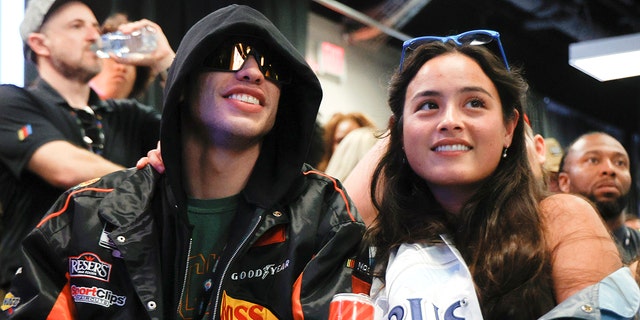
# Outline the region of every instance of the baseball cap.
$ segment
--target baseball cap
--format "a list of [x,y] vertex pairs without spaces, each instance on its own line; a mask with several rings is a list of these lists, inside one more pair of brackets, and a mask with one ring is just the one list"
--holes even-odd
[[27,42],[29,34],[38,31],[49,15],[65,3],[75,1],[83,3],[89,6],[98,20],[103,17],[104,13],[101,12],[104,6],[98,6],[95,0],[28,0],[27,7],[25,11],[24,18],[19,29],[21,37],[24,43]]

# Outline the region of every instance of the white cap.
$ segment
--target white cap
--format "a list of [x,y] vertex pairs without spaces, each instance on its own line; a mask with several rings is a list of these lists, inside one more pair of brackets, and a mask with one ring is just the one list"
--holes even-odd
[[40,28],[44,21],[45,17],[53,5],[57,0],[29,0],[27,6],[24,16],[24,18],[20,26],[20,33],[22,40],[26,43],[30,33],[37,32]]
[[55,10],[65,3],[73,1],[77,1],[89,6],[96,16],[97,18],[99,15],[96,10],[97,1],[83,0],[28,0],[27,6],[25,11],[24,18],[19,29],[22,40],[26,43],[30,34],[39,30],[48,14]]

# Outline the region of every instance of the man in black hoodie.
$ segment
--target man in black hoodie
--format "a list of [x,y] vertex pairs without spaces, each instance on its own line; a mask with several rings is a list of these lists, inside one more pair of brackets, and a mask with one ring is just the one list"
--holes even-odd
[[350,291],[353,284],[351,276],[352,260],[365,228],[340,183],[304,164],[322,94],[318,79],[299,53],[262,14],[246,6],[232,5],[212,13],[194,25],[184,37],[171,68],[165,89],[161,134],[162,156],[166,170],[163,176],[150,167],[120,171],[67,191],[24,242],[22,251],[26,262],[15,277],[2,305],[0,317],[43,317],[50,314],[88,319],[108,318],[131,319],[153,318],[216,319],[327,319],[330,299],[336,293]]

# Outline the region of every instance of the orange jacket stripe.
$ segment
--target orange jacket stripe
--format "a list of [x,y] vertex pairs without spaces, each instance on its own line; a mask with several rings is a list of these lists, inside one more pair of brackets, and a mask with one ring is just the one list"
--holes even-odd
[[70,280],[69,272],[64,275],[67,279],[67,282],[61,291],[56,301],[47,317],[47,320],[63,320],[74,319],[76,314],[75,310],[75,306],[73,301],[73,297],[71,295],[70,284],[69,280]]
[[294,320],[304,320],[304,314],[302,308],[302,304],[300,300],[303,272],[296,280],[293,287],[292,294],[292,312]]
[[365,281],[354,276],[352,276],[352,293],[360,293],[364,294],[369,295],[371,287],[371,284]]
[[67,209],[72,196],[78,193],[86,191],[106,192],[110,192],[114,189],[91,188],[84,188],[71,192],[67,197],[65,203],[62,209],[49,215],[41,220],[36,227],[37,228],[38,228],[43,224],[49,220],[62,214]]
[[343,189],[342,189],[338,186],[337,181],[336,179],[322,172],[314,170],[309,171],[303,173],[306,175],[311,174],[318,174],[318,175],[326,177],[333,181],[334,187],[335,190],[340,194],[344,201],[346,206],[347,211],[352,221],[356,221],[355,217],[352,215],[347,197]]
[[271,230],[267,231],[252,247],[257,247],[264,246],[277,243],[281,243],[286,241],[286,234],[284,226],[277,226]]

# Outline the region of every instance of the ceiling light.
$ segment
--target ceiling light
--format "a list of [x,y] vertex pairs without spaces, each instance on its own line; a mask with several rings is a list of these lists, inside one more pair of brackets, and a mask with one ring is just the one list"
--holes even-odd
[[569,45],[569,64],[583,72],[600,81],[606,81],[615,79],[626,78],[640,75],[640,33],[627,35],[573,43]]

